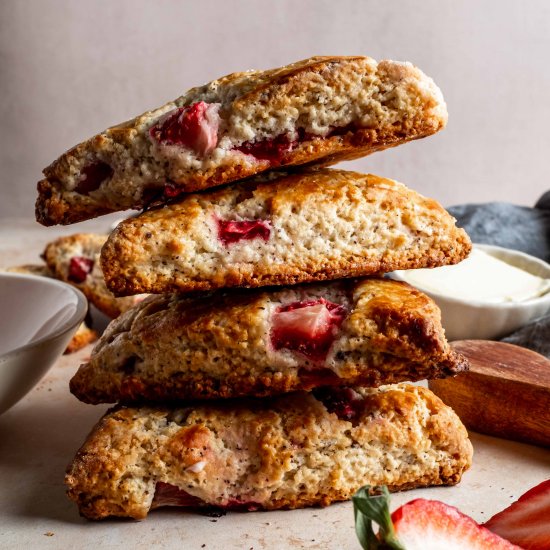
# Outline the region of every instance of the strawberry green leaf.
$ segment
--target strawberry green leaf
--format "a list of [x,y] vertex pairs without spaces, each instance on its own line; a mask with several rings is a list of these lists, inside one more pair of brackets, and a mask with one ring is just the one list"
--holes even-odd
[[[376,550],[384,548],[389,548],[393,550],[406,550],[396,537],[393,524],[390,517],[389,504],[390,496],[387,487],[383,486],[378,489],[374,489],[379,493],[371,495],[371,490],[370,486],[366,486],[358,490],[352,499],[354,507],[355,525],[357,536],[361,545],[364,550]],[[379,528],[378,537],[374,532],[372,525],[373,521],[378,524]]]
[[358,508],[354,507],[355,527],[356,533],[363,550],[375,550],[380,548],[380,544],[372,528],[372,521],[359,511]]

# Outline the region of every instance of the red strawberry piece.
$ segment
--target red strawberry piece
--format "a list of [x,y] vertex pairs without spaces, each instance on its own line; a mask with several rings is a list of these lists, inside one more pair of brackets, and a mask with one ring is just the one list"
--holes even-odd
[[507,508],[489,519],[483,526],[488,529],[525,549],[532,550],[550,550],[550,480],[546,480],[528,491]]
[[218,233],[218,237],[225,246],[244,240],[250,240],[260,238],[267,242],[270,238],[271,230],[270,223],[265,220],[255,220],[229,221],[217,219]]
[[[193,507],[193,508],[202,507],[207,505],[205,501],[188,493],[184,490],[172,484],[161,482],[157,482],[155,489],[155,493],[151,507],[156,508],[164,506],[170,506]],[[214,507],[220,511],[217,515],[225,515],[225,510],[246,511],[254,511],[261,508],[257,503],[250,501],[243,501],[236,499],[228,499],[227,501]]]
[[152,504],[152,508],[164,506],[173,506],[196,507],[204,503],[203,500],[190,494],[174,485],[162,482],[157,482],[155,489],[155,492]]
[[176,186],[172,184],[165,184],[164,189],[164,194],[166,198],[173,198],[177,197],[184,192],[181,189]]
[[218,112],[220,104],[210,104],[200,101],[189,106],[175,109],[169,113],[150,129],[150,134],[156,141],[170,145],[182,145],[191,149],[198,155],[203,156],[213,151],[217,145],[220,120]]
[[351,421],[355,420],[364,411],[364,401],[362,396],[351,388],[343,387],[323,387],[312,390],[315,398],[322,402],[329,412],[336,414],[341,419]]
[[245,154],[254,156],[257,160],[267,160],[273,165],[278,165],[282,163],[286,154],[290,153],[299,144],[306,141],[312,141],[320,139],[326,139],[335,136],[341,136],[356,130],[356,125],[352,123],[346,126],[331,128],[326,135],[320,135],[308,133],[302,128],[298,128],[294,134],[290,133],[281,134],[273,138],[269,138],[262,140],[253,140],[245,142],[235,148]]
[[79,193],[86,195],[93,191],[97,190],[101,184],[113,175],[113,170],[111,166],[106,163],[101,161],[97,161],[85,166],[81,171],[82,176],[75,189]]
[[278,309],[273,316],[272,322],[271,339],[274,350],[287,349],[298,352],[315,361],[324,361],[333,343],[339,328],[346,316],[346,309],[340,305],[321,298],[291,303]]
[[473,519],[463,514],[457,509],[439,501],[422,499],[416,499],[398,508],[391,516],[397,538],[406,550],[476,550],[480,549],[495,550],[520,548],[515,545],[476,523]]
[[299,144],[306,141],[312,141],[320,139],[326,139],[335,136],[342,136],[347,134],[356,130],[356,125],[354,123],[341,127],[332,127],[326,135],[320,135],[308,133],[302,128],[298,128],[294,134],[290,133],[281,134],[273,138],[269,138],[261,140],[253,140],[245,142],[234,148],[245,154],[254,156],[257,160],[267,160],[273,165],[278,165],[282,163],[286,154],[290,153]]
[[277,165],[281,163],[285,155],[293,150],[298,143],[298,139],[292,138],[287,134],[282,134],[274,138],[270,138],[258,141],[248,141],[235,148],[245,154],[254,156],[256,159],[269,161],[273,165]]
[[82,283],[86,280],[87,276],[93,269],[94,261],[90,258],[74,256],[76,257],[71,258],[69,268],[69,273],[68,277],[70,281],[77,283]]

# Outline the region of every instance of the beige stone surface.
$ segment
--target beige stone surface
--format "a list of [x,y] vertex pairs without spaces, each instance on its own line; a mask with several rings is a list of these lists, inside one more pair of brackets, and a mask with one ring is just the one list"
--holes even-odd
[[[65,497],[63,481],[64,470],[88,432],[105,410],[105,406],[89,406],[78,401],[68,392],[68,382],[78,365],[90,355],[90,346],[73,355],[62,357],[39,384],[20,402],[0,418],[0,548],[13,549],[25,548],[134,549],[162,548],[167,549],[255,550],[300,548],[340,550],[360,550],[354,534],[351,503],[338,504],[327,508],[277,512],[231,513],[216,519],[174,509],[156,510],[143,522],[113,520],[96,523],[79,518],[76,507]],[[550,450],[473,434],[474,464],[458,486],[410,491],[392,496],[392,509],[414,498],[420,497],[438,499],[456,506],[479,521],[484,521],[531,487],[550,476]],[[8,220],[0,222],[0,267],[34,260],[47,241],[60,233],[59,228],[51,231],[27,221]],[[83,226],[80,230],[102,231],[108,228],[108,220],[103,219]]]

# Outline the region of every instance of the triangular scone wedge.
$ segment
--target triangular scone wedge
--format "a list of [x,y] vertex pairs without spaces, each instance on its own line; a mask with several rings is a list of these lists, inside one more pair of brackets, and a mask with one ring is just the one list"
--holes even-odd
[[47,245],[42,256],[53,276],[80,289],[89,301],[99,310],[109,317],[114,318],[134,305],[146,296],[136,296],[117,298],[110,292],[106,286],[100,263],[100,251],[108,235],[89,233],[79,233],[61,237]]
[[434,200],[424,197],[400,183],[376,176],[338,170],[325,169],[283,176],[270,183],[240,185],[202,194],[187,195],[181,202],[123,221],[110,236],[101,253],[102,267],[108,287],[118,296],[148,292],[159,293],[174,291],[184,292],[237,286],[254,287],[316,281],[389,272],[393,270],[440,266],[459,262],[468,255],[472,245],[466,233],[455,226],[455,220]]
[[359,157],[437,132],[446,125],[447,113],[442,94],[432,80],[411,64],[392,61],[377,62],[369,57],[314,57],[279,69],[232,74],[191,90],[174,101],[107,130],[68,151],[44,171],[46,178],[38,183],[37,220],[44,225],[73,223],[109,212],[142,207],[153,201],[165,202],[179,193],[199,190],[245,178],[281,166],[292,166],[315,162],[326,164]]
[[347,500],[363,485],[386,485],[393,491],[436,485],[450,485],[459,482],[463,473],[471,465],[472,449],[466,430],[452,409],[425,388],[404,384],[373,389],[355,388],[323,389],[309,393],[298,392],[275,398],[257,400],[243,399],[174,408],[118,408],[106,414],[88,437],[67,470],[68,497],[76,502],[82,515],[93,520],[111,516],[144,518],[150,510],[161,506],[214,507],[231,510],[295,508]]
[[453,375],[467,368],[468,364],[464,357],[454,352],[446,341],[440,322],[440,310],[430,298],[407,284],[388,279],[367,279],[359,281],[348,280],[265,291],[233,291],[200,298],[190,298],[175,294],[150,297],[110,324],[95,348],[89,362],[81,366],[70,382],[71,391],[82,401],[93,403],[125,401],[191,399],[243,396],[262,396],[326,385],[360,385],[369,386]]

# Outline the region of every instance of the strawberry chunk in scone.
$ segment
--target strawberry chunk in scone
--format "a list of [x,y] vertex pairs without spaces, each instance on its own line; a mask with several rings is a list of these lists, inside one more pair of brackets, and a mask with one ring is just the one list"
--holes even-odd
[[104,182],[111,178],[114,172],[111,166],[104,162],[100,161],[95,161],[85,166],[81,171],[81,177],[75,189],[79,193],[86,195],[98,189],[102,184]]
[[191,495],[184,490],[174,485],[157,481],[154,497],[151,507],[152,509],[160,507],[172,506],[196,508],[205,507],[209,508],[209,515],[224,515],[226,511],[230,510],[241,511],[256,511],[260,508],[259,504],[254,502],[236,499],[228,499],[224,502],[215,506],[208,505],[205,501],[197,497]]
[[166,115],[150,129],[150,136],[154,141],[164,145],[180,145],[191,149],[199,156],[205,156],[214,150],[218,142],[218,134],[220,119],[218,112],[220,104],[210,104],[200,101],[189,106],[175,109]]
[[259,238],[267,242],[271,234],[271,226],[268,220],[252,220],[232,221],[216,219],[218,234],[218,238],[225,246],[245,240],[251,240]]
[[347,315],[345,307],[321,298],[301,301],[282,306],[275,312],[272,319],[271,342],[275,350],[286,349],[300,353],[310,359],[316,361],[324,361],[336,337],[339,328]]
[[323,386],[313,390],[314,396],[323,403],[329,412],[335,414],[341,420],[354,421],[362,416],[365,406],[365,402],[364,397],[352,388],[348,387],[339,387]]
[[88,275],[92,271],[94,263],[92,259],[86,257],[80,256],[76,256],[71,258],[69,266],[69,270],[68,279],[73,282],[78,283],[83,283],[86,279]]
[[237,150],[247,155],[251,155],[256,159],[269,161],[271,165],[276,166],[282,162],[286,154],[290,153],[300,141],[287,134],[283,134],[276,137],[262,140],[246,142],[235,148]]

